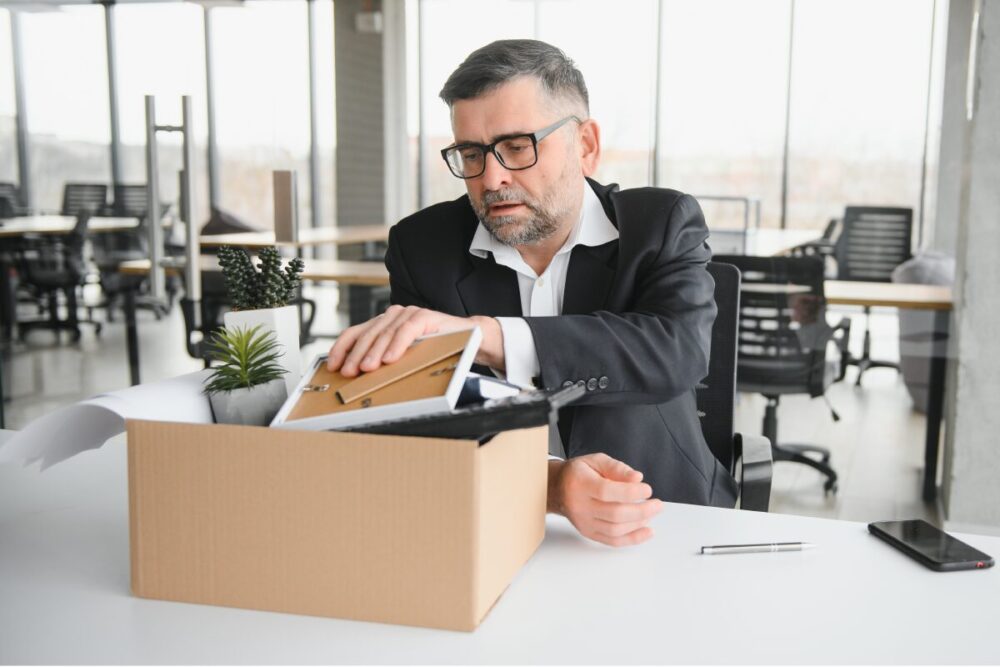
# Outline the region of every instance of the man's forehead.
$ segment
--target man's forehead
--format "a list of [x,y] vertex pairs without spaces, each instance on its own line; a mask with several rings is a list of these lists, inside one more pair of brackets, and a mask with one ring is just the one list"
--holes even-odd
[[542,97],[537,79],[519,79],[501,85],[475,98],[455,101],[451,110],[451,122],[456,141],[492,141],[499,137],[511,134],[533,132],[539,129],[538,123],[543,122],[550,115]]

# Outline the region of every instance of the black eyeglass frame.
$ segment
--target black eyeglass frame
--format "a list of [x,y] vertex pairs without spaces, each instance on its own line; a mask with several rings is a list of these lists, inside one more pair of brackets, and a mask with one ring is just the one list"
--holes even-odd
[[[518,133],[501,136],[491,144],[468,143],[456,144],[447,147],[441,150],[441,155],[452,174],[460,179],[467,180],[478,177],[485,173],[486,163],[486,156],[491,153],[497,159],[498,163],[506,169],[512,171],[524,170],[536,166],[538,159],[538,143],[570,121],[583,122],[580,118],[574,115],[570,115],[533,133]],[[527,138],[531,140],[534,153],[534,158],[531,164],[521,167],[511,167],[506,164],[501,156],[496,150],[497,145],[510,140],[520,138]],[[482,169],[479,173],[470,176],[458,174],[448,158],[449,153],[458,149],[466,149],[469,148],[479,148],[483,154]]]

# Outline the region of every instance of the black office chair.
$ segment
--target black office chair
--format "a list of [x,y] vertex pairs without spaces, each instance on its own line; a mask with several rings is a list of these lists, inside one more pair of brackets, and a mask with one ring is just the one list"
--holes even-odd
[[100,284],[104,295],[104,302],[98,306],[106,309],[108,322],[114,321],[114,311],[121,303],[126,289],[136,293],[136,307],[152,310],[157,320],[169,312],[179,284],[175,277],[167,276],[167,301],[149,299],[142,292],[148,281],[146,277],[123,275],[117,269],[122,262],[149,258],[148,227],[148,198],[145,184],[115,184],[114,189],[114,199],[101,213],[106,216],[139,218],[140,224],[136,227],[125,230],[92,234],[90,239],[94,262],[98,268]]
[[[828,477],[823,487],[826,492],[836,492],[838,475],[830,466],[830,451],[816,445],[779,443],[777,436],[777,410],[780,396],[788,394],[807,394],[813,397],[824,397],[827,387],[844,377],[844,361],[850,330],[850,319],[844,318],[833,328],[826,321],[823,285],[823,262],[816,258],[716,256],[714,261],[735,265],[743,274],[738,342],[737,385],[740,391],[763,394],[767,400],[762,429],[764,437],[770,440],[774,461],[792,461],[811,466]],[[839,359],[827,360],[827,354],[830,344],[836,347]],[[831,407],[831,415],[835,421],[840,418]],[[807,454],[818,454],[818,460]]]
[[[98,336],[101,332],[101,324],[90,318],[79,319],[76,290],[85,283],[86,269],[83,252],[90,214],[85,210],[78,215],[74,229],[65,235],[37,235],[24,237],[20,250],[20,273],[22,281],[47,301],[47,318],[17,322],[19,339],[24,340],[30,330],[41,328],[53,330],[58,337],[60,331],[66,330],[71,332],[73,341],[78,342],[81,336],[79,324],[92,324]],[[67,314],[65,320],[59,317],[59,291],[65,294]]]
[[61,215],[72,216],[77,216],[84,213],[91,215],[102,212],[107,205],[107,185],[96,183],[65,183],[61,211]]
[[[829,277],[836,277],[835,260],[836,239],[835,235],[841,220],[835,217],[828,222],[820,237],[812,241],[806,242],[792,248],[788,254],[793,257],[819,257],[824,261],[825,271]],[[829,263],[833,266],[832,270],[826,268]]]
[[[839,280],[851,281],[890,282],[892,271],[905,261],[911,258],[912,228],[913,211],[909,208],[848,206],[845,210],[842,230],[835,249]],[[870,331],[871,306],[864,306],[866,320],[862,355],[857,358],[851,358],[848,363],[859,366],[856,385],[860,386],[864,371],[873,368],[892,368],[899,371],[899,363],[871,359],[870,353],[871,338]]]
[[734,433],[734,420],[737,368],[737,336],[740,296],[740,272],[733,265],[710,262],[708,268],[715,281],[715,300],[718,310],[712,333],[709,374],[697,387],[696,400],[703,433],[712,453],[740,483],[740,508],[749,510],[768,511],[772,474],[772,457],[770,443],[763,437]]
[[0,182],[0,219],[26,215],[30,212],[24,204],[19,188],[16,184],[9,182]]

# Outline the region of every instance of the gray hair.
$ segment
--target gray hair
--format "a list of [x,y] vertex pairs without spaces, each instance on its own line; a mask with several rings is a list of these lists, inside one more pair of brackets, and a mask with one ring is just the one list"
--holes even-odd
[[572,61],[559,49],[542,41],[526,39],[512,39],[495,41],[471,53],[449,77],[438,96],[450,107],[458,100],[474,99],[518,77],[529,76],[536,78],[542,85],[544,91],[553,99],[560,98],[581,105],[585,114],[589,116],[589,96],[583,76]]

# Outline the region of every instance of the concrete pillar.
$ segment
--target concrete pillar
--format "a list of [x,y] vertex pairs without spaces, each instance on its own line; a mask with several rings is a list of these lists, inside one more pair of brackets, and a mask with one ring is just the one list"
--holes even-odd
[[970,31],[974,0],[950,0],[948,12],[946,56],[938,166],[938,177],[934,227],[930,232],[930,247],[951,256],[955,255],[964,140],[965,98]]
[[[980,13],[977,66],[975,72],[976,101],[974,118],[968,122],[963,114],[957,133],[953,127],[948,132],[958,135],[964,157],[960,173],[955,244],[957,265],[950,372],[946,400],[948,422],[942,499],[949,529],[1000,533],[1000,345],[996,344],[1000,321],[1000,265],[997,260],[1000,247],[1000,138],[1000,0],[983,0]],[[965,105],[965,87],[961,96]]]

